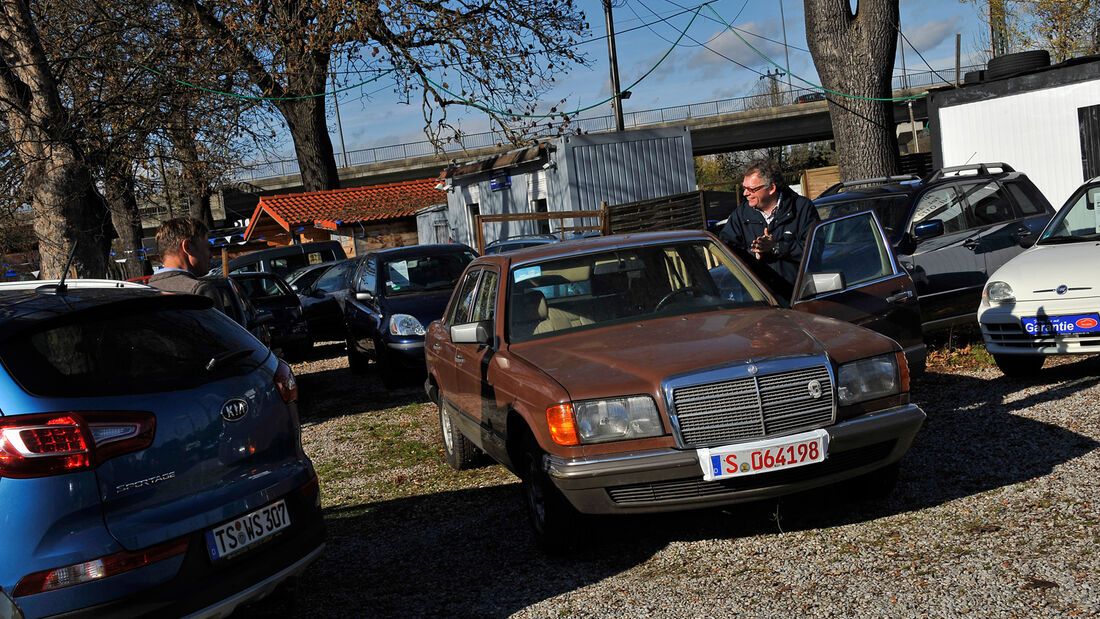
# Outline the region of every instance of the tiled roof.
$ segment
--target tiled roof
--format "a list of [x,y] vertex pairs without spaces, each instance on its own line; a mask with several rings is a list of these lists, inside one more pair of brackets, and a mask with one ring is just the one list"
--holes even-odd
[[261,197],[245,234],[246,240],[265,213],[287,231],[305,224],[335,230],[340,224],[382,221],[413,216],[421,209],[446,202],[446,193],[434,187],[440,182],[438,178],[426,179],[396,183],[334,190]]

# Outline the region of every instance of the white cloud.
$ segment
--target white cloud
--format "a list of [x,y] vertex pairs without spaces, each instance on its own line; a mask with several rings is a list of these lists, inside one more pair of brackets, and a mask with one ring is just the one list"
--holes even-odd
[[907,52],[914,48],[924,54],[942,44],[945,40],[952,39],[955,33],[960,32],[961,17],[957,16],[951,18],[927,22],[914,29],[903,25],[903,31],[909,43],[906,47]]

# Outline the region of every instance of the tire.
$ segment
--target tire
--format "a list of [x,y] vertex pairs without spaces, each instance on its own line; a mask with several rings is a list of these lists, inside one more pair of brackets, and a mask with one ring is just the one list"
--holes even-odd
[[1047,50],[1030,50],[992,58],[988,63],[985,75],[986,79],[995,79],[1009,76],[1034,69],[1050,66],[1050,56]]
[[362,374],[366,372],[369,363],[367,357],[362,353],[357,350],[355,344],[349,335],[345,340],[349,369],[356,374]]
[[385,344],[379,339],[375,338],[373,342],[375,353],[375,362],[377,371],[384,386],[388,389],[396,389],[402,385],[399,369],[395,365]]
[[472,467],[476,459],[476,448],[471,441],[456,428],[451,420],[451,416],[441,402],[437,405],[440,424],[442,441],[447,462],[454,470],[464,470]]
[[523,474],[521,486],[530,527],[534,535],[536,544],[544,552],[557,553],[570,549],[577,540],[577,524],[580,519],[580,515],[553,484],[542,465],[544,453],[533,438],[529,438],[523,454]]
[[1041,355],[998,355],[994,354],[993,357],[998,367],[1006,377],[1015,378],[1028,378],[1033,376],[1039,372],[1045,362],[1045,357]]

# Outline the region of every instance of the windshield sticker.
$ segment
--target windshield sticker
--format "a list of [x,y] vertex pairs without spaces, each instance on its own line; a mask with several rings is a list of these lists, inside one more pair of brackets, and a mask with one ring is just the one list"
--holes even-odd
[[514,283],[518,283],[530,279],[541,276],[541,266],[533,266],[514,270],[514,276],[513,274]]

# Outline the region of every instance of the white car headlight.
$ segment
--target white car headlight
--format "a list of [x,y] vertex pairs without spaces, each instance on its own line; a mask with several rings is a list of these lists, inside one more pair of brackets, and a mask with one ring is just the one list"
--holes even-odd
[[579,437],[582,443],[592,443],[657,436],[664,433],[657,408],[652,397],[640,395],[619,398],[573,402]]
[[840,405],[847,405],[896,394],[899,390],[899,379],[896,355],[891,354],[847,363],[840,366],[837,373],[837,391]]
[[999,303],[1011,303],[1015,301],[1014,293],[1011,287],[1008,283],[1001,281],[993,281],[988,283],[985,289],[985,296],[989,301]]
[[415,317],[405,314],[395,314],[390,318],[389,330],[392,335],[401,336],[408,336],[417,335],[421,336],[425,334],[425,330],[423,326]]

